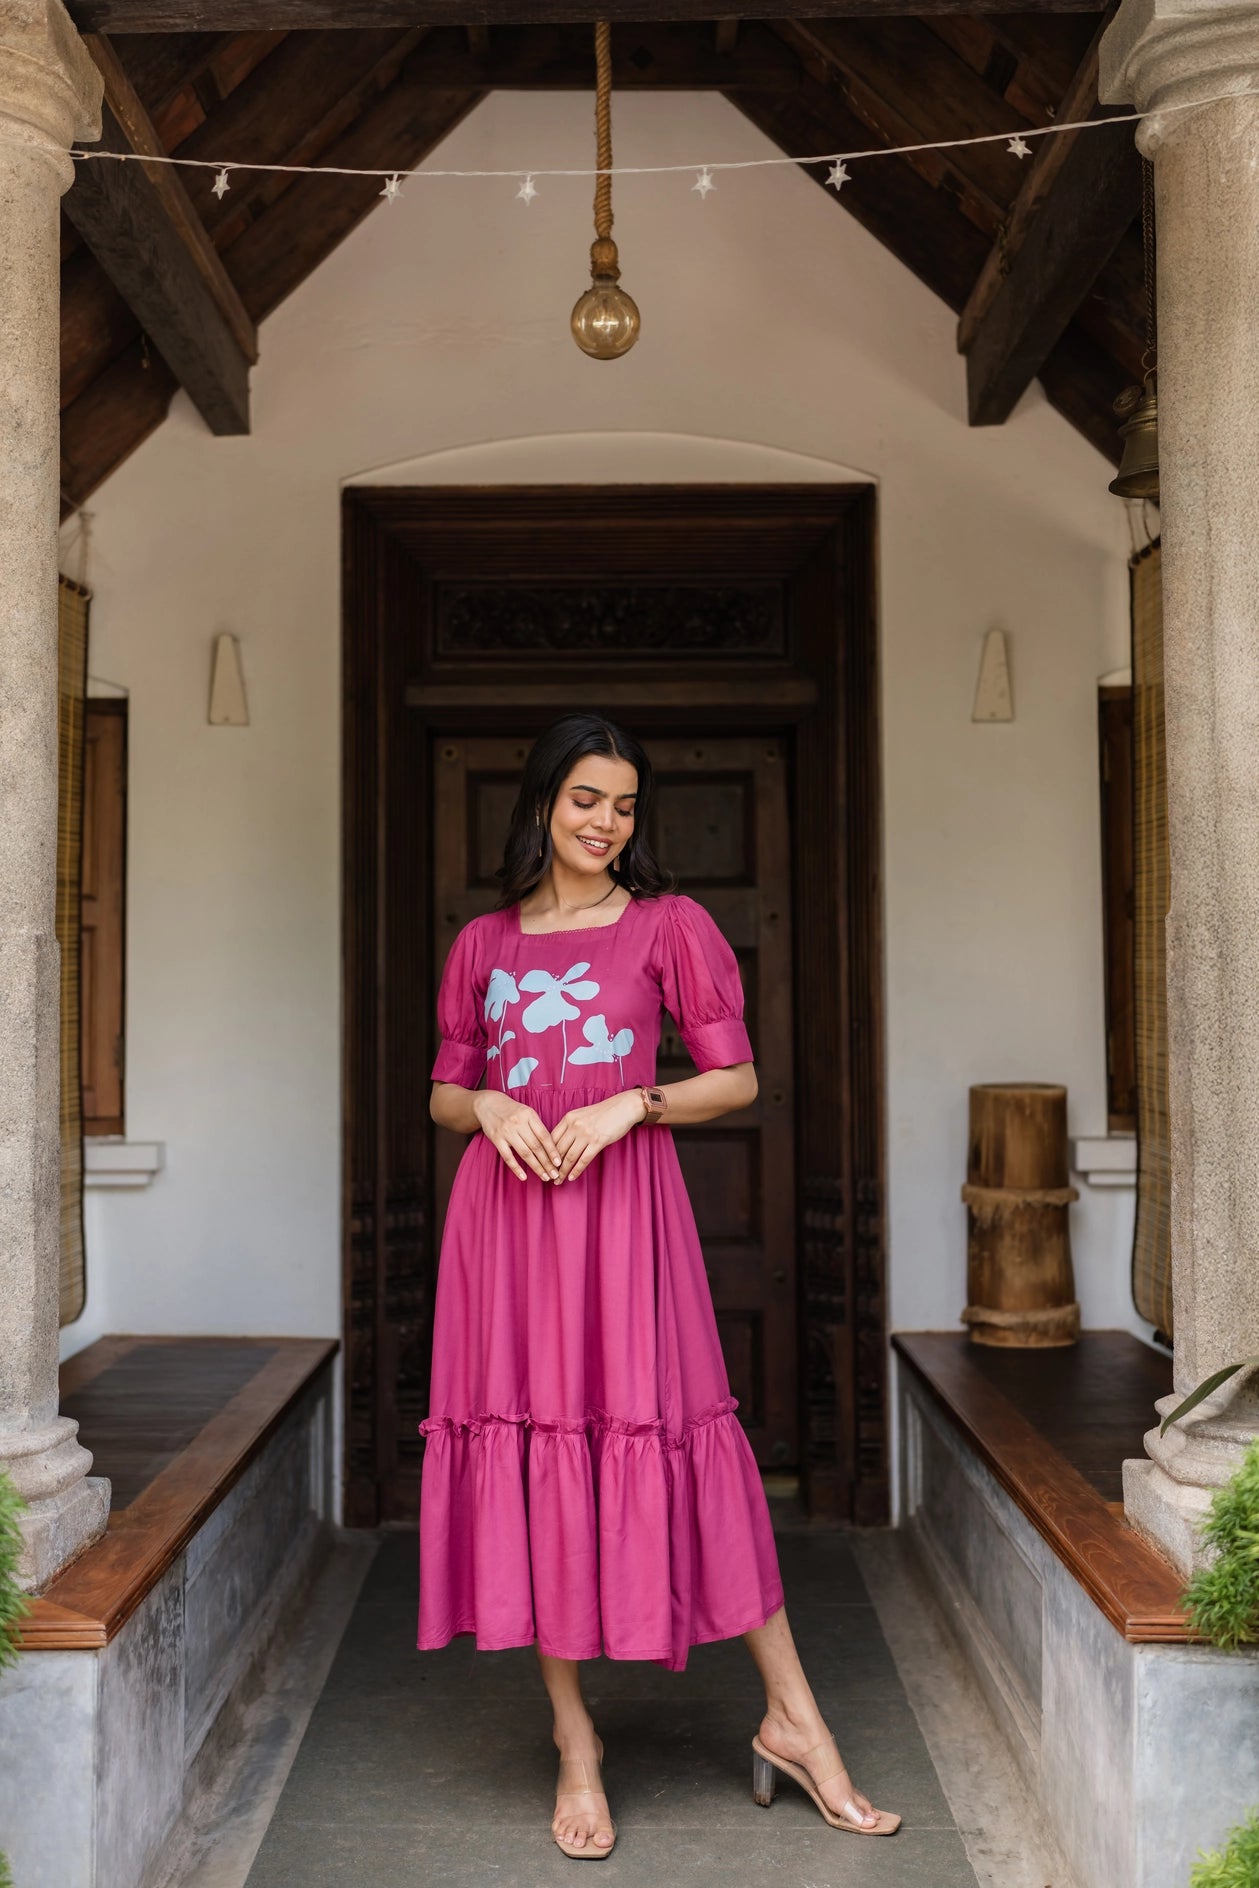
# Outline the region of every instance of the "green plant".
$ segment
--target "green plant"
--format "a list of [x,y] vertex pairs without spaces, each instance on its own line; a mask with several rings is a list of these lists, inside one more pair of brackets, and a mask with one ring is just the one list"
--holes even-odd
[[1201,1382],[1196,1387],[1176,1408],[1165,1417],[1160,1427],[1160,1436],[1164,1435],[1171,1424],[1180,1420],[1212,1393],[1240,1371],[1259,1365],[1259,1357],[1253,1356],[1223,1368]]
[[[23,1544],[17,1518],[24,1504],[9,1478],[0,1472],[0,1670],[17,1659],[15,1636],[19,1621],[29,1610],[29,1602],[17,1583],[16,1575]],[[9,1865],[4,1855],[0,1853],[0,1888],[13,1888]]]
[[[8,1476],[0,1472],[0,1670],[16,1660],[16,1630],[21,1619],[30,1609],[26,1596],[17,1584],[17,1567],[24,1547],[18,1519],[24,1503]],[[5,1888],[4,1879],[0,1874],[0,1888]]]
[[1227,1650],[1259,1641],[1259,1442],[1252,1443],[1232,1479],[1215,1493],[1202,1533],[1203,1542],[1215,1552],[1210,1562],[1193,1576],[1184,1597],[1191,1625],[1202,1637]]
[[1254,1888],[1259,1881],[1259,1812],[1252,1811],[1245,1821],[1231,1832],[1224,1850],[1204,1853],[1192,1870],[1190,1888]]

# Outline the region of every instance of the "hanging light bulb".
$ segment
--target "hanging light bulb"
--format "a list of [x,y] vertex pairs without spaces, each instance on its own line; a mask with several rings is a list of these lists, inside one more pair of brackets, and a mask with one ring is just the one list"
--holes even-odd
[[592,286],[580,297],[573,310],[571,320],[572,331],[579,348],[595,359],[613,359],[625,354],[638,338],[641,322],[639,310],[630,295],[620,288],[616,244],[609,238],[598,238],[591,248]]
[[619,286],[620,274],[617,246],[612,238],[612,185],[610,24],[606,21],[596,24],[596,119],[597,173],[594,206],[596,239],[591,248],[592,285],[578,300],[571,315],[571,329],[578,346],[593,359],[617,359],[633,346],[641,329],[641,315],[631,296]]

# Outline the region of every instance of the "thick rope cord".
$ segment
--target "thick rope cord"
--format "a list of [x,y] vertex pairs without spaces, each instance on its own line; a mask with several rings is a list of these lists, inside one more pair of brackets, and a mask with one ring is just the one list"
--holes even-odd
[[612,88],[610,33],[610,21],[596,23],[595,36],[597,77],[596,86],[596,123],[597,173],[594,200],[594,223],[597,236],[601,239],[610,238],[613,224],[612,193],[611,92]]

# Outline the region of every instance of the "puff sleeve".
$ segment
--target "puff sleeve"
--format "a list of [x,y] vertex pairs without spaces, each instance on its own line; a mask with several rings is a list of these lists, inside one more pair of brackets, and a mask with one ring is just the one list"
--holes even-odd
[[455,939],[444,966],[437,999],[437,1017],[441,1042],[430,1074],[434,1081],[453,1083],[472,1090],[479,1086],[487,1064],[487,1037],[477,981],[477,947],[476,924],[466,925]]
[[743,1019],[743,991],[733,950],[708,912],[689,897],[675,894],[667,899],[659,934],[659,973],[664,1006],[676,1021],[683,1041],[700,1073],[753,1061],[753,1051]]

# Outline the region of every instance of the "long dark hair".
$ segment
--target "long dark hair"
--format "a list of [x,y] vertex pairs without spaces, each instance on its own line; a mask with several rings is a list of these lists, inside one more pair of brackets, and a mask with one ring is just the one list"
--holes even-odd
[[608,868],[613,879],[637,896],[653,897],[672,889],[673,881],[658,865],[646,834],[653,793],[653,772],[646,752],[635,738],[597,713],[572,713],[559,718],[537,738],[526,760],[520,791],[512,813],[502,864],[496,874],[500,882],[498,908],[505,909],[525,897],[547,873],[552,862],[551,817],[563,783],[584,757],[591,755],[628,762],[638,773],[634,825],[629,841]]

